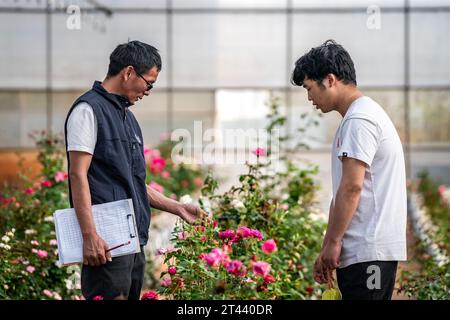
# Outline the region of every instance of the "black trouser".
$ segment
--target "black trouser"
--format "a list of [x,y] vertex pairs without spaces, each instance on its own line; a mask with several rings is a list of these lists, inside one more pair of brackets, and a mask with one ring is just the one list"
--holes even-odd
[[141,252],[139,253],[122,256],[113,258],[112,261],[100,266],[95,267],[83,265],[81,276],[81,285],[82,293],[86,300],[91,300],[97,296],[102,296],[105,300],[114,299],[122,299],[139,300],[141,289],[143,284],[145,267],[145,258],[144,249],[141,245]]
[[337,279],[339,288],[342,294],[342,300],[391,300],[395,282],[398,261],[369,261],[369,262],[357,263],[341,269],[337,269]]

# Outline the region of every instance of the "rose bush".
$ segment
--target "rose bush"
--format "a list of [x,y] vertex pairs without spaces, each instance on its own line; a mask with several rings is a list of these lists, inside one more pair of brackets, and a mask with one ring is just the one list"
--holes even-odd
[[79,282],[80,273],[78,266],[60,268],[57,264],[57,246],[54,229],[53,218],[53,212],[57,209],[68,207],[67,190],[67,174],[63,170],[63,164],[62,141],[60,137],[51,135],[44,132],[39,132],[34,135],[39,151],[38,158],[43,167],[42,174],[37,181],[32,182],[22,173],[20,185],[15,187],[6,187],[0,195],[0,299],[75,299],[80,297]]
[[[284,161],[284,171],[272,171],[270,159],[271,148],[252,150],[258,159],[257,164],[247,164],[248,173],[240,176],[240,185],[234,187],[222,194],[214,194],[219,184],[211,175],[206,177],[199,203],[211,216],[210,220],[203,225],[191,226],[180,222],[174,230],[172,240],[174,249],[161,249],[169,269],[161,274],[161,286],[158,290],[162,296],[171,299],[302,299],[317,298],[323,291],[312,279],[312,269],[314,260],[320,250],[325,224],[315,207],[314,196],[317,186],[314,178],[317,168],[311,167],[299,169],[287,156]],[[272,101],[268,131],[284,124],[285,119],[278,115],[277,101]]]

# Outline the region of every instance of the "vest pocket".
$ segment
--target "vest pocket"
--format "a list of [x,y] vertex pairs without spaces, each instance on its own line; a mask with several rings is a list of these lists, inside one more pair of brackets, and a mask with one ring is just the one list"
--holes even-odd
[[95,156],[108,167],[111,171],[122,174],[125,172],[129,171],[130,161],[129,146],[129,142],[125,140],[117,139],[105,139],[97,143]]
[[146,167],[145,160],[143,152],[143,144],[135,140],[134,139],[131,146],[132,150],[132,156],[133,162],[132,166],[133,174],[137,176],[143,176],[145,180],[146,171]]

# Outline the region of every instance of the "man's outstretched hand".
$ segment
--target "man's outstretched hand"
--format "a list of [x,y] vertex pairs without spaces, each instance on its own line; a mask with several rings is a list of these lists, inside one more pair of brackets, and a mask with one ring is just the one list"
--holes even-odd
[[197,205],[190,203],[187,204],[180,204],[180,206],[178,212],[178,216],[188,223],[191,224],[199,224],[203,222],[206,218],[208,214]]

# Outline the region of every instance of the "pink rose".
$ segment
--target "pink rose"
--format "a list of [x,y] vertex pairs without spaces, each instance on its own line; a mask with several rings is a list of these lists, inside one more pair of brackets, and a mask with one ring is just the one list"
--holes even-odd
[[168,179],[170,177],[170,173],[167,171],[163,171],[161,174],[162,177],[166,179]]
[[238,228],[237,233],[237,234],[243,238],[247,238],[251,236],[251,229],[245,226],[242,226]]
[[57,244],[57,240],[56,239],[52,239],[49,241],[49,245],[54,246],[58,245]]
[[96,296],[91,300],[104,300],[103,296],[100,295],[98,295]]
[[262,148],[257,148],[251,152],[257,156],[258,157],[267,155],[266,154],[266,150]]
[[219,248],[215,248],[208,254],[204,257],[204,262],[205,260],[207,264],[212,267],[216,267],[220,265],[221,263],[228,262],[229,258],[227,254],[223,252],[223,250]]
[[161,193],[164,193],[164,187],[163,187],[157,183],[155,182],[151,182],[149,185],[150,188],[155,190]]
[[163,255],[167,253],[168,251],[168,249],[164,248],[161,248],[157,249],[157,255]]
[[262,250],[265,254],[269,254],[277,250],[277,246],[275,241],[272,239],[268,239],[270,240],[265,241],[262,246]]
[[36,255],[37,253],[38,257],[42,258],[46,258],[48,256],[48,252],[44,250],[37,250]]
[[41,182],[41,186],[44,187],[50,187],[52,186],[52,182],[48,180],[44,180],[46,181]]
[[25,191],[26,194],[30,194],[30,195],[34,193],[34,192],[33,188],[27,188]]
[[26,269],[27,272],[32,273],[35,271],[35,267],[31,266],[28,266]]
[[251,236],[260,240],[264,239],[263,238],[263,237],[260,231],[255,229],[251,229]]
[[169,267],[168,269],[168,273],[171,275],[175,275],[177,271],[175,267]]
[[188,233],[187,231],[181,231],[183,232],[179,232],[178,235],[179,240],[183,240],[187,239],[189,234]]
[[253,264],[253,273],[256,275],[260,275],[264,277],[268,275],[270,271],[271,267],[269,263],[258,261]]
[[225,265],[225,268],[227,272],[236,276],[241,276],[243,273],[241,269],[242,267],[242,262],[239,260],[233,260]]
[[158,300],[159,298],[159,296],[157,292],[153,290],[150,290],[146,292],[141,296],[141,300]]
[[170,287],[172,285],[172,281],[171,278],[169,278],[161,280],[161,286],[166,287]]
[[275,282],[275,278],[271,275],[268,275],[264,277],[264,282],[268,283],[272,283]]
[[68,174],[65,172],[59,171],[55,174],[54,178],[56,182],[62,182],[64,181],[68,178]]
[[163,171],[166,165],[166,162],[164,158],[163,158],[157,157],[159,158],[153,158],[151,162],[150,168],[151,172],[155,174],[159,173]]

